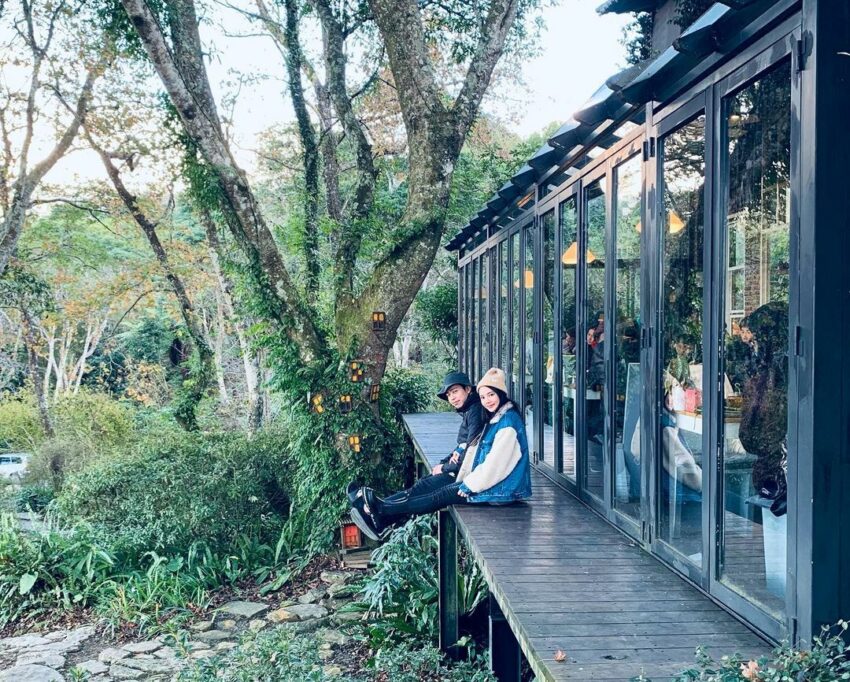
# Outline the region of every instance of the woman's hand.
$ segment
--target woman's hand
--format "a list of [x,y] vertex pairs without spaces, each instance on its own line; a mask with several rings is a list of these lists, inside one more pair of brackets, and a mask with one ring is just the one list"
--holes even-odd
[[459,489],[458,491],[458,495],[464,498],[468,498],[468,493],[464,492],[464,491]]
[[451,457],[449,461],[454,464],[458,463],[459,459],[459,455],[458,453],[454,453]]

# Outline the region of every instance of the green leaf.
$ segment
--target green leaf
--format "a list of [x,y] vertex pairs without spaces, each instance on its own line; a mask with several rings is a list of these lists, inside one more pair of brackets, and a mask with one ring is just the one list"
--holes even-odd
[[26,573],[21,576],[19,584],[19,593],[22,595],[28,594],[33,587],[37,579],[37,574]]

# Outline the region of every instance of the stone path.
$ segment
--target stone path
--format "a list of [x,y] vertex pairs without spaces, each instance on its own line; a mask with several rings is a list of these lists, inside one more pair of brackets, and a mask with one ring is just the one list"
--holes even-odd
[[328,649],[345,642],[345,636],[332,627],[358,615],[335,612],[352,599],[355,590],[346,583],[355,573],[328,570],[321,574],[322,586],[311,589],[296,600],[272,610],[270,604],[260,602],[232,601],[216,609],[209,620],[193,623],[182,636],[162,635],[152,639],[119,645],[97,642],[94,626],[0,639],[0,682],[63,682],[82,679],[91,682],[111,682],[119,680],[142,680],[154,682],[171,680],[191,660],[211,657],[236,647],[242,633],[291,624],[300,629],[315,630],[322,628],[321,637]]

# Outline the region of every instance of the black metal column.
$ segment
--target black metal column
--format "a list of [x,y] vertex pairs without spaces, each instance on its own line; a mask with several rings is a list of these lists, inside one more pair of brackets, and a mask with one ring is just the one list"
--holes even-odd
[[458,658],[458,649],[456,645],[459,638],[458,578],[457,533],[456,523],[449,510],[443,510],[438,513],[438,535],[439,549],[438,553],[439,579],[439,645],[441,650],[453,658]]
[[795,68],[800,79],[800,184],[798,197],[800,236],[800,311],[791,351],[797,382],[797,405],[788,405],[797,417],[797,452],[789,452],[789,523],[795,523],[788,542],[796,541],[796,560],[789,568],[789,582],[796,582],[796,618],[791,631],[804,641],[818,634],[820,626],[850,615],[850,591],[847,587],[850,570],[850,541],[846,530],[850,521],[850,430],[850,354],[846,351],[850,327],[850,214],[847,210],[847,160],[850,156],[850,134],[846,125],[850,105],[850,3],[821,0],[803,0],[802,36],[796,50]]
[[491,593],[489,599],[489,639],[490,669],[500,682],[518,682],[521,678],[521,662],[522,658],[520,646],[497,602]]

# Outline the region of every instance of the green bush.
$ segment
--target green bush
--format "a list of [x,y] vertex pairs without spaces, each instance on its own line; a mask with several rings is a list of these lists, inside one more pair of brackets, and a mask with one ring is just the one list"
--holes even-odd
[[51,518],[31,532],[23,532],[14,517],[8,514],[0,514],[0,628],[16,620],[31,621],[41,615],[59,609],[91,605],[101,585],[112,575],[115,558],[102,538],[88,524],[78,524],[72,529],[62,527]]
[[66,476],[83,468],[95,455],[89,445],[75,439],[55,438],[42,442],[35,450],[28,462],[26,480],[31,487],[46,488],[56,491],[60,489]]
[[14,502],[15,510],[19,512],[25,512],[31,510],[37,512],[41,512],[46,509],[55,496],[54,489],[48,486],[37,484],[27,484],[20,487],[16,493]]
[[213,552],[228,551],[242,536],[275,542],[288,509],[288,482],[287,439],[279,434],[264,432],[250,440],[242,434],[211,434],[169,432],[160,437],[151,434],[127,452],[118,452],[108,458],[102,458],[69,479],[57,498],[57,511],[68,521],[80,519],[99,526],[114,539],[116,551],[123,555],[136,556],[151,550],[161,553],[182,554],[196,541],[204,542]]
[[125,446],[132,440],[134,433],[134,420],[133,410],[127,403],[118,401],[105,393],[82,389],[77,393],[61,397],[51,409],[54,416],[54,429],[57,436],[67,441],[76,441],[83,444],[93,452],[101,453]]
[[438,649],[431,645],[423,645],[420,640],[405,639],[379,650],[355,676],[328,676],[323,669],[324,662],[320,655],[321,640],[312,633],[300,634],[288,628],[278,628],[271,631],[245,637],[237,648],[219,657],[193,662],[191,666],[181,672],[177,679],[181,682],[252,682],[256,680],[276,680],[318,682],[334,679],[345,682],[495,682],[495,678],[486,670],[482,660],[452,663],[446,660]]
[[679,682],[693,681],[728,682],[788,682],[798,680],[808,682],[834,682],[838,680],[850,680],[850,646],[845,642],[850,624],[842,620],[832,627],[823,627],[820,637],[815,637],[809,650],[797,649],[784,645],[776,648],[769,657],[765,656],[755,660],[746,660],[739,655],[725,656],[717,662],[700,647],[697,651],[697,666],[682,673],[676,678]]
[[[106,394],[85,389],[81,389],[78,393],[63,396],[55,403],[50,403],[49,410],[56,436],[66,443],[78,442],[93,452],[104,452],[126,444],[131,438],[134,430],[132,410],[126,404],[115,400]],[[45,442],[45,435],[39,415],[35,399],[31,391],[26,390],[13,394],[7,394],[0,402],[0,444],[7,448],[34,451]]]
[[44,434],[33,392],[25,390],[12,394],[4,394],[0,402],[0,447],[13,450],[30,451],[43,441]]
[[[366,579],[361,595],[364,605],[369,613],[380,618],[371,629],[372,640],[378,644],[399,635],[410,634],[435,638],[438,624],[438,565],[435,515],[415,517],[393,532],[389,539],[374,554],[373,559],[378,568]],[[459,608],[462,614],[470,613],[487,595],[486,583],[475,562],[461,556],[461,568],[458,572]]]
[[399,420],[403,414],[421,412],[427,410],[431,404],[435,392],[432,380],[425,374],[419,370],[398,368],[386,371],[383,381],[383,390],[389,397],[391,406]]
[[454,279],[452,282],[444,283],[420,291],[416,299],[416,309],[421,316],[423,326],[432,340],[442,348],[449,364],[455,364],[457,360],[458,332],[458,323],[457,310],[458,294],[457,283]]

